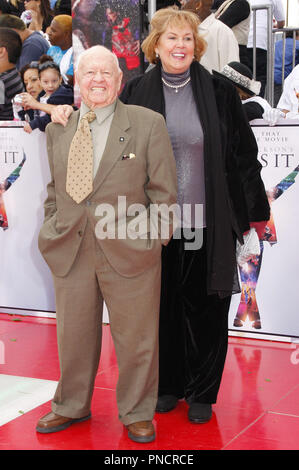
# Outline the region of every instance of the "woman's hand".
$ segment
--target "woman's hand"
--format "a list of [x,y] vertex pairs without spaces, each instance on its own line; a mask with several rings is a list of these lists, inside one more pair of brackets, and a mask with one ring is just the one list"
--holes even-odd
[[25,123],[23,128],[25,132],[30,134],[32,131],[32,129],[29,123],[27,122]]
[[51,113],[51,121],[62,125],[65,127],[67,124],[69,118],[73,110],[72,106],[68,105],[57,105],[53,110]]
[[39,104],[37,100],[30,95],[30,94],[26,92],[21,94],[22,100],[22,105],[25,110],[32,109],[37,109],[38,105]]

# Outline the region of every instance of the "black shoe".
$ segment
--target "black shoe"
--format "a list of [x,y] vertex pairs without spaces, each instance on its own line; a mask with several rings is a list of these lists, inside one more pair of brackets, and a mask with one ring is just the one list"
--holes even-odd
[[160,413],[164,413],[168,412],[172,410],[176,407],[178,402],[178,398],[172,395],[162,395],[158,397],[158,399],[156,407],[156,412]]
[[188,417],[190,422],[194,423],[198,423],[200,424],[208,422],[211,419],[212,415],[212,406],[213,405],[204,403],[205,404],[193,402],[190,406],[188,412]]

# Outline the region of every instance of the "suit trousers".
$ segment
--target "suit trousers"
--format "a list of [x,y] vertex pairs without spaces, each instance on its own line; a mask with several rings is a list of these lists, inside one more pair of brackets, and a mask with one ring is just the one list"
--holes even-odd
[[162,251],[162,281],[160,319],[159,395],[173,395],[179,398],[185,398],[189,404],[194,402],[215,404],[220,385],[226,357],[228,341],[228,314],[231,297],[220,298],[217,294],[213,295],[207,295],[207,262],[206,243],[207,229],[203,229],[203,247],[197,250],[185,250],[185,239],[172,239]]
[[158,377],[158,326],[160,295],[161,266],[160,257],[154,265],[136,277],[127,278],[120,275],[111,267],[97,241],[91,227],[88,224],[75,262],[66,277],[54,277],[56,299],[58,348],[61,374],[57,389],[52,402],[52,411],[65,417],[80,418],[89,414],[96,375],[98,370],[101,348],[103,302],[105,301],[109,314],[110,327],[118,364],[119,374],[116,391],[119,419],[126,425],[139,421],[153,419],[157,399]]

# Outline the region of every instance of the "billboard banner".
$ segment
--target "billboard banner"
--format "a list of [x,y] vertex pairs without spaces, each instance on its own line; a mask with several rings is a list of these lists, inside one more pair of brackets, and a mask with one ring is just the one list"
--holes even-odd
[[271,209],[271,217],[266,226],[260,245],[261,251],[259,255],[239,269],[239,276],[242,293],[234,295],[232,299],[229,318],[229,328],[234,331],[261,333],[299,338],[298,305],[297,299],[299,258],[297,225],[299,218],[299,153],[298,126],[252,126],[259,148],[258,158],[262,165],[262,175]]
[[50,177],[46,149],[45,134],[37,130],[32,134],[25,133],[22,127],[0,127],[0,261],[1,265],[0,278],[0,312],[4,308],[21,309],[37,311],[54,311],[54,294],[51,274],[40,253],[37,246],[37,238],[43,218],[43,203],[46,197],[46,187]]

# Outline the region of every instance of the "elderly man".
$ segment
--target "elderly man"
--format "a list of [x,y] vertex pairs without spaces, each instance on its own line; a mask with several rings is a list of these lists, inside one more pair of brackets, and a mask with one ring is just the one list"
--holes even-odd
[[[83,52],[79,59],[76,77],[82,100],[80,110],[73,113],[65,127],[52,123],[46,129],[49,160],[52,178],[48,186],[48,196],[45,203],[45,220],[39,236],[39,247],[53,274],[56,295],[57,329],[61,376],[52,404],[52,411],[38,421],[37,431],[43,433],[60,431],[73,424],[90,418],[91,398],[100,355],[103,300],[108,307],[110,323],[119,369],[117,389],[117,401],[120,420],[128,428],[128,437],[137,442],[151,442],[156,437],[152,421],[157,399],[158,369],[158,320],[160,293],[160,262],[161,240],[165,245],[171,236],[172,222],[168,222],[169,234],[162,239],[158,229],[158,237],[133,229],[150,221],[150,208],[155,205],[170,207],[176,200],[176,172],[173,154],[164,119],[159,114],[141,107],[123,105],[117,98],[122,78],[116,57],[103,46],[95,46]],[[129,206],[124,208],[124,199]]]

